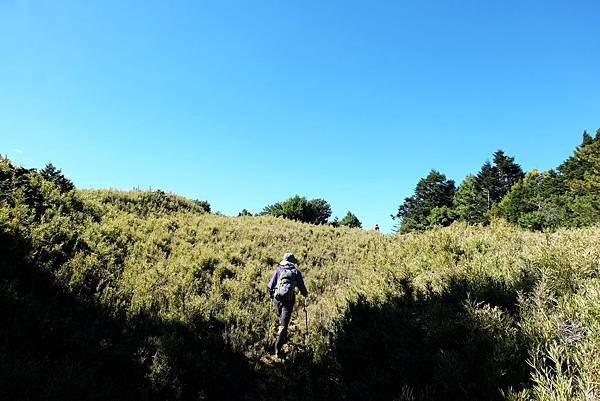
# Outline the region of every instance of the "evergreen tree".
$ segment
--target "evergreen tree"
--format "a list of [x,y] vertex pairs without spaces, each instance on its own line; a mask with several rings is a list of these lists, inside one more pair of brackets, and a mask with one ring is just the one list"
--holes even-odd
[[52,163],[48,163],[45,168],[40,171],[41,175],[46,179],[53,182],[57,185],[61,192],[67,192],[75,188],[72,182],[63,175],[60,169],[57,169]]
[[595,159],[594,154],[598,152],[598,143],[600,143],[600,129],[596,131],[596,136],[593,140],[590,135],[584,130],[582,143],[567,160],[558,167],[558,170],[567,181],[576,181],[583,180],[587,173],[589,176],[592,172],[595,164],[594,159]]
[[400,220],[399,232],[408,232],[414,230],[422,230],[430,226],[431,224],[428,218],[434,208],[446,206],[451,208],[453,198],[455,191],[455,184],[453,180],[448,180],[445,175],[440,173],[436,170],[432,170],[427,177],[421,179],[416,186],[414,195],[405,199],[405,201],[399,206],[397,214],[393,218]]
[[557,175],[553,170],[540,173],[535,169],[526,175],[522,181],[513,186],[512,190],[504,197],[497,207],[497,213],[510,222],[526,228],[537,230],[552,227],[557,227],[564,224],[566,217],[566,211],[562,204],[561,192],[557,184]]
[[341,225],[347,226],[351,228],[362,228],[362,224],[358,218],[354,214],[349,211],[346,215],[339,223]]
[[427,217],[428,228],[432,228],[436,226],[449,226],[452,222],[456,220],[454,211],[451,207],[447,206],[442,206],[440,207],[434,207],[431,211]]
[[494,166],[487,160],[482,166],[480,171],[477,175],[475,180],[476,188],[479,190],[486,201],[487,208],[490,209],[494,203],[499,202],[506,193],[510,190],[512,186],[525,176],[520,166],[514,162],[514,157],[507,157],[501,149],[494,153]]
[[564,170],[566,178],[570,181],[568,184],[571,191],[576,195],[600,195],[600,130],[597,130],[596,139],[589,141],[585,136],[581,147],[577,148],[573,156],[559,168],[563,172]]
[[453,200],[454,214],[456,219],[473,224],[482,223],[486,221],[487,199],[477,188],[476,183],[476,178],[472,175],[468,175],[459,186],[454,196]]
[[259,214],[260,215],[269,215],[277,217],[282,217],[284,216],[282,203],[281,202],[277,202],[277,203],[271,205],[267,205]]
[[331,208],[329,204],[326,200],[319,198],[308,201],[308,215],[305,221],[310,223],[317,224],[326,224],[332,213]]
[[558,172],[552,170],[538,174],[536,170],[529,173],[521,183],[514,186],[499,204],[497,210],[498,214],[511,222],[530,229],[556,228],[562,226],[585,226],[600,222],[600,129],[594,139],[584,130],[581,146],[577,147],[573,154],[558,167]]
[[494,163],[498,176],[499,186],[498,190],[499,198],[494,201],[499,201],[505,194],[509,192],[513,185],[523,179],[524,175],[521,167],[514,162],[514,157],[509,157],[505,155],[503,151],[500,150],[494,153]]
[[482,166],[479,173],[477,175],[475,181],[475,188],[479,191],[486,201],[486,208],[490,209],[492,204],[494,200],[498,198],[498,194],[497,190],[500,185],[495,166],[494,168],[488,160]]
[[282,207],[283,216],[291,220],[306,222],[311,222],[312,214],[308,201],[305,197],[301,197],[297,195],[281,203]]
[[[586,146],[592,143],[593,142],[593,138],[588,134],[587,130],[584,130],[583,135],[583,137],[582,146]],[[600,128],[597,132],[597,135],[600,134]]]
[[596,135],[592,142],[588,142],[575,150],[574,155],[561,166],[565,172],[564,184],[568,189],[565,196],[568,200],[567,204],[569,215],[569,225],[574,226],[586,226],[600,223],[600,129],[596,131]]

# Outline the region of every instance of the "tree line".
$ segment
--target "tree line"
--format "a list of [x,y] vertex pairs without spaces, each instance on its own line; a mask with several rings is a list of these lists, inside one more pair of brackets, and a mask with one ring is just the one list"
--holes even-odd
[[[555,169],[540,172],[536,168],[526,173],[513,157],[501,150],[496,151],[490,160],[483,163],[476,174],[468,174],[458,186],[444,174],[434,169],[425,177],[419,180],[412,196],[405,198],[392,218],[397,221],[396,231],[402,233],[427,230],[437,226],[447,226],[458,220],[472,224],[488,224],[493,218],[502,218],[521,227],[534,230],[553,229],[560,227],[581,227],[600,222],[600,128],[593,137],[584,130],[582,144],[576,148],[573,154]],[[305,197],[297,195],[265,207],[258,215],[269,215],[312,224],[329,224],[333,226],[363,227],[361,221],[350,210],[341,220],[336,217],[331,221],[331,206],[326,200],[319,198],[310,200]],[[245,209],[238,216],[253,215]]]
[[401,233],[426,230],[438,226],[446,226],[455,221],[462,221],[472,224],[486,224],[496,217],[503,218],[512,223],[528,229],[541,230],[549,228],[585,226],[600,222],[600,128],[593,137],[584,130],[583,140],[571,156],[555,169],[540,172],[536,169],[525,173],[515,159],[499,150],[494,153],[492,162],[486,161],[475,175],[469,175],[456,187],[455,182],[434,169],[418,182],[413,195],[406,198],[392,218],[398,221],[397,231]]
[[[295,195],[283,201],[266,206],[258,215],[269,215],[277,217],[282,217],[291,220],[318,225],[329,224],[335,227],[344,226],[352,228],[361,228],[362,224],[356,215],[350,211],[340,220],[337,216],[331,221],[329,220],[332,214],[331,206],[326,200],[319,198],[310,200],[303,196]],[[247,209],[243,209],[237,216],[253,216]]]
[[[503,218],[512,223],[528,229],[539,230],[563,227],[580,227],[600,222],[600,128],[593,137],[584,130],[582,144],[558,168],[540,172],[536,169],[525,173],[513,156],[508,156],[501,150],[494,152],[491,161],[485,161],[475,176],[469,173],[459,185],[434,168],[426,177],[419,179],[412,196],[405,198],[392,218],[397,221],[396,231],[402,233],[427,230],[437,226],[447,226],[456,221],[462,221],[471,224],[487,224],[494,218]],[[346,226],[352,228],[362,228],[362,224],[358,217],[349,210],[343,218],[333,217],[330,203],[322,198],[308,199],[303,196],[295,195],[287,199],[267,206],[256,215],[268,215],[316,225]],[[139,213],[150,210],[173,211],[182,209],[210,213],[210,205],[207,201],[189,200],[159,190],[140,193],[139,197],[130,194],[122,199],[106,199],[122,209]],[[62,175],[61,171],[50,163],[39,172],[43,178],[53,182],[63,193],[74,189],[73,183]],[[247,209],[243,209],[237,216],[253,216]],[[122,194],[112,193],[107,196],[120,198]]]

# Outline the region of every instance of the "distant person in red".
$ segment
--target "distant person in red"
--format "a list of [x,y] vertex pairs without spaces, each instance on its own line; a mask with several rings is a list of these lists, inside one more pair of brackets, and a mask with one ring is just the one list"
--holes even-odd
[[275,346],[275,358],[282,358],[282,348],[287,339],[287,331],[295,301],[295,288],[297,287],[305,298],[307,295],[307,290],[304,283],[301,272],[294,265],[300,263],[292,253],[286,253],[274,273],[268,285],[268,290],[270,295],[274,300],[279,318],[279,323]]

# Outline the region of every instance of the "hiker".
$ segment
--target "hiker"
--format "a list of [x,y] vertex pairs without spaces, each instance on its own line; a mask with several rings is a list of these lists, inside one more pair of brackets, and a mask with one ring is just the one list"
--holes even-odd
[[375,224],[373,228],[373,230],[378,231],[380,230],[380,228],[378,224]]
[[287,332],[295,301],[295,288],[297,287],[305,298],[307,295],[307,290],[304,283],[301,272],[294,265],[300,263],[292,253],[285,253],[284,257],[275,271],[268,285],[269,295],[274,301],[279,319],[279,323],[275,345],[275,358],[282,358],[282,348],[287,339]]

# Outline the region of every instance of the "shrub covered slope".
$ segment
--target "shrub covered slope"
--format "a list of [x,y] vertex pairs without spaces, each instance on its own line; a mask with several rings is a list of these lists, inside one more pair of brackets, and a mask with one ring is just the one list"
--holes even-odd
[[[532,233],[498,221],[484,228],[460,223],[419,234],[387,235],[350,228],[303,224],[267,216],[237,218],[212,215],[208,204],[157,192],[78,191],[36,171],[15,167],[6,159],[0,165],[0,399],[276,400],[579,400],[600,398],[600,228],[560,230],[553,233]],[[275,314],[264,289],[275,265],[286,250],[298,255],[309,291],[307,303],[308,327],[300,304],[294,313],[285,364],[268,358],[276,328]]]

